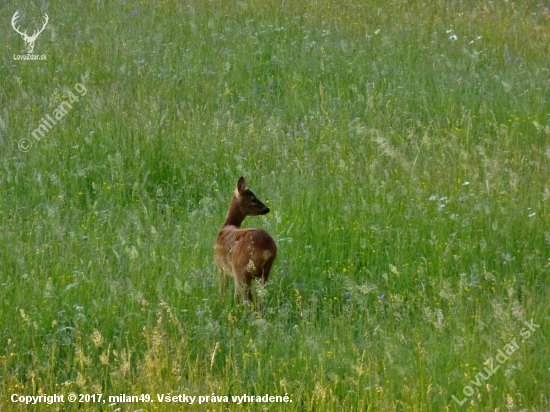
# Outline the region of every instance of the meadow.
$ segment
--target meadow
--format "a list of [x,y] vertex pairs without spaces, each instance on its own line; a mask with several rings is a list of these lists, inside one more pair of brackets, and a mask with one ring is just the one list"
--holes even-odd
[[[550,282],[550,8],[546,1],[341,0],[279,1],[272,0],[28,2],[16,0],[0,4],[2,49],[0,107],[0,410],[213,411],[550,411]],[[234,305],[232,296],[219,297],[213,245],[239,176],[248,174],[248,185],[272,210],[267,216],[246,218],[245,227],[264,227],[277,242],[279,253],[272,271],[262,312]],[[21,28],[32,32],[48,13],[49,24],[36,41],[34,53],[48,59],[24,62],[13,55],[26,54],[25,43],[9,24],[18,9]],[[23,405],[12,397],[64,394],[90,395],[87,402]],[[65,101],[72,107],[39,140],[31,135]],[[288,402],[234,402],[231,397],[246,395],[287,397]],[[197,396],[195,404],[158,402],[157,394]],[[107,396],[148,394],[155,402],[124,402]]]

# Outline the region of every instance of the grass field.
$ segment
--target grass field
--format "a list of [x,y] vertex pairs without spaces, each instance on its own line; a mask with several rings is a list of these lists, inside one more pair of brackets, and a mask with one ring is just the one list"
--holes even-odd
[[[339,1],[97,1],[83,2],[3,2],[1,9],[0,169],[0,410],[83,410],[460,411],[550,411],[550,281],[550,8],[546,1]],[[268,216],[248,218],[244,225],[264,227],[277,241],[279,252],[267,289],[266,306],[261,313],[234,305],[231,295],[220,300],[212,247],[239,176],[249,174],[248,186],[272,209]],[[32,32],[48,13],[49,24],[36,41],[34,53],[48,60],[24,61],[13,56],[26,54],[25,43],[9,24],[18,9],[21,28]],[[100,402],[21,405],[13,395],[102,394]],[[32,133],[62,106],[63,116],[39,141]],[[243,395],[288,397],[289,402],[233,402]],[[159,402],[159,394],[197,396],[193,404]],[[151,396],[155,403],[126,402],[108,396]]]

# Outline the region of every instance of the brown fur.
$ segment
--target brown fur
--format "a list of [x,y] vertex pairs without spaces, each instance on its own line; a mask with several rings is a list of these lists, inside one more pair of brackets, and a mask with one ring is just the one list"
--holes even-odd
[[[219,269],[220,283],[220,289],[223,295],[227,288],[230,276],[235,277],[235,291],[234,298],[236,303],[243,300],[253,303],[251,288],[252,279],[256,278],[263,286],[268,280],[270,271],[277,254],[277,248],[275,242],[264,229],[258,228],[239,229],[246,216],[254,216],[268,213],[270,209],[257,199],[253,192],[246,188],[244,176],[238,180],[237,188],[231,201],[229,211],[226,219],[216,238],[214,250],[215,262]],[[262,305],[260,293],[258,299],[258,308]]]

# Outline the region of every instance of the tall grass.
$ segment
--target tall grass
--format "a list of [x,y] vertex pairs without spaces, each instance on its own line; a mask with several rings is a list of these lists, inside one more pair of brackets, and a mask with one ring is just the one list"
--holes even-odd
[[[474,411],[543,411],[549,409],[548,334],[550,245],[549,7],[545,2],[431,1],[263,1],[145,1],[137,2],[49,2],[35,7],[19,0],[2,4],[3,57],[0,120],[0,288],[0,410],[20,410],[11,395],[66,394],[155,394],[289,396],[293,403],[115,404],[108,408],[157,410]],[[273,209],[267,217],[247,219],[246,225],[263,227],[277,240],[279,251],[262,314],[234,306],[231,298],[219,299],[212,244],[225,216],[238,177],[247,172],[251,189]],[[8,23],[18,9],[30,32],[45,11],[50,17],[49,27],[38,38],[34,53],[47,55],[47,61],[14,61],[12,54],[24,54],[24,43]],[[66,100],[78,82],[88,91],[40,142],[30,136],[44,117]],[[493,376],[476,385],[469,382],[515,337],[519,347]],[[109,404],[52,404],[52,410],[106,410]],[[519,333],[531,319],[540,327],[526,340]],[[16,145],[23,137],[32,140],[32,149],[24,154]],[[469,384],[475,393],[467,398],[462,390]],[[451,396],[467,401],[460,407]],[[28,410],[47,409],[43,403]]]

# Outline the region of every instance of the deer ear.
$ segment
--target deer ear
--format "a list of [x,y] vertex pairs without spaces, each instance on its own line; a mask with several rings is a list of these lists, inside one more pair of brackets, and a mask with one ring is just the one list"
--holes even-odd
[[246,187],[245,182],[245,178],[244,176],[240,178],[237,184],[237,190],[239,194],[243,194],[245,190]]

